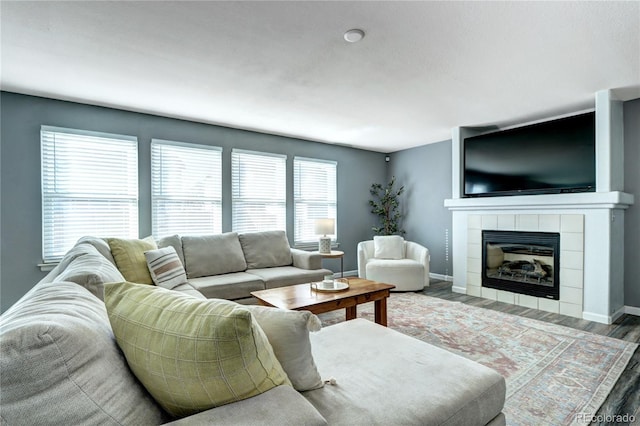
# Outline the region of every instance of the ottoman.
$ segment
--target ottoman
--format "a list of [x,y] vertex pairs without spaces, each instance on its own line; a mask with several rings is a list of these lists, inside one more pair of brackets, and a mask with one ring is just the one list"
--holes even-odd
[[320,412],[330,425],[505,425],[505,418],[501,411],[504,405],[506,387],[504,378],[496,371],[470,360],[364,319],[356,319],[323,328],[320,332],[310,334],[314,358],[319,372],[325,381],[331,377],[336,379],[336,385],[326,385],[320,389],[303,392],[303,396]]

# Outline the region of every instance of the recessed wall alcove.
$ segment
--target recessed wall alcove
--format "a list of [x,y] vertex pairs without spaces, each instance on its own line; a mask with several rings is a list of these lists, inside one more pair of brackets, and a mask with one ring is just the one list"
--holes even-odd
[[[453,291],[522,306],[610,324],[624,312],[624,211],[635,202],[633,195],[624,192],[624,157],[622,102],[617,100],[611,90],[595,93],[596,126],[596,191],[587,193],[524,195],[499,197],[465,198],[461,197],[463,150],[464,138],[480,133],[478,129],[458,128],[452,129],[453,149],[452,199],[445,200],[445,206],[452,211]],[[483,287],[481,279],[482,258],[481,239],[482,230],[498,230],[560,233],[560,294],[557,300]]]

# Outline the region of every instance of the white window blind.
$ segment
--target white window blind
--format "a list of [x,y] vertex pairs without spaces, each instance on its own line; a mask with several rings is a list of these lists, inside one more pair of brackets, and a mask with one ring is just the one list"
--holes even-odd
[[151,145],[152,224],[152,234],[159,238],[173,234],[191,235],[221,233],[222,227],[222,148],[160,140],[152,140]]
[[58,261],[75,243],[79,238],[86,235],[138,238],[138,178],[137,141],[135,137],[42,126],[41,131],[42,224],[43,228],[43,259],[45,263]]
[[[333,161],[296,157],[294,157],[294,210],[295,214],[294,225],[294,244],[299,246],[313,243],[317,244],[319,236],[315,234],[314,229],[315,219],[324,218],[331,218],[336,219],[337,203],[336,177],[337,163]],[[333,235],[331,239],[336,240],[337,235]]]
[[233,149],[232,157],[232,229],[237,232],[249,232],[269,230],[286,230],[286,156],[266,153]]

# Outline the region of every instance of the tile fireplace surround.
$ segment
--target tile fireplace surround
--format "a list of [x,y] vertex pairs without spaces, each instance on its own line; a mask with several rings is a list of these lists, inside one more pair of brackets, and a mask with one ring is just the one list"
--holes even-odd
[[[445,205],[452,213],[453,291],[466,294],[608,324],[624,313],[624,214],[626,209],[634,203],[634,196],[624,192],[624,148],[622,102],[616,99],[614,91],[606,90],[595,93],[596,131],[596,192],[469,198],[462,197],[463,176],[464,138],[482,133],[481,129],[460,127],[452,129],[452,198],[445,200]],[[482,250],[481,245],[481,230],[560,232],[560,300],[553,300],[483,287],[481,281]]]
[[[494,214],[475,215],[467,216],[467,269],[466,294],[551,312],[582,318],[583,307],[584,243],[584,215],[568,214]],[[554,300],[489,288],[481,286],[481,270],[482,258],[481,235],[482,230],[545,232],[560,232],[560,300]]]
[[[624,211],[633,201],[632,195],[619,192],[602,193],[564,194],[447,200],[447,205],[453,214],[453,290],[457,292],[608,324],[624,313]],[[481,230],[493,230],[555,232],[560,232],[560,300],[553,300],[482,287],[481,282]]]

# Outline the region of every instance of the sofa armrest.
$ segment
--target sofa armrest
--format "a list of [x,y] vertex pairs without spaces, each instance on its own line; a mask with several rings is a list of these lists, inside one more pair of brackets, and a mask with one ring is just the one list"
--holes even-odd
[[260,424],[271,425],[327,425],[326,419],[307,400],[290,386],[282,385],[261,394],[247,399],[213,408],[178,420],[168,424],[176,426],[183,425],[212,425],[216,424],[225,425],[256,425]]
[[173,288],[174,291],[176,291],[180,292],[184,294],[188,294],[194,297],[202,299],[206,299],[206,296],[205,296],[189,283],[187,282],[182,284],[181,284]]
[[430,261],[430,257],[429,250],[425,247],[419,244],[414,242],[406,241],[406,258],[412,259],[418,262],[424,266],[425,274],[425,286],[429,286]]
[[369,259],[373,258],[374,252],[374,240],[366,240],[358,243],[357,247],[358,265],[358,277],[361,278],[366,279],[366,264]]
[[310,270],[321,269],[322,267],[322,257],[317,253],[310,252],[298,249],[291,248],[291,252],[293,261],[293,266],[298,268]]

